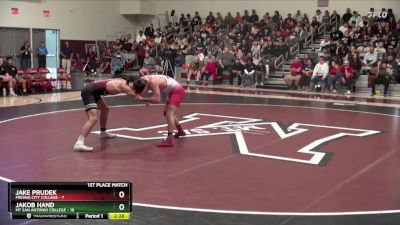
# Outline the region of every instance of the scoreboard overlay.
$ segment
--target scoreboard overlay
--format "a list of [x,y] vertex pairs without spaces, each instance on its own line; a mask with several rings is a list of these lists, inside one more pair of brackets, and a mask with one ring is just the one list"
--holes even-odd
[[132,211],[132,182],[11,182],[8,186],[9,200],[8,211],[12,219],[99,219],[128,220]]

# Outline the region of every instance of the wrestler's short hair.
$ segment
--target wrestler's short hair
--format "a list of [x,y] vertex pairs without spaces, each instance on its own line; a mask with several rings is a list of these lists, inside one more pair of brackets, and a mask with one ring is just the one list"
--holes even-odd
[[137,93],[141,93],[144,89],[147,83],[147,80],[142,79],[138,79],[134,81],[133,85],[134,89],[136,92]]

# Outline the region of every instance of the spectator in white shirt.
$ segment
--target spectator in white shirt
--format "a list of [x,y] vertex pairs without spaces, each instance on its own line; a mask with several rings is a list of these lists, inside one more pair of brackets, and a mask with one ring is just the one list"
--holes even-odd
[[345,33],[349,28],[348,27],[348,23],[342,23],[344,24],[340,26],[339,29],[342,33]]
[[375,51],[377,54],[377,60],[381,60],[386,57],[386,50],[383,45],[383,42],[380,42],[376,45],[378,46],[374,49],[374,53]]
[[145,35],[144,35],[142,31],[139,31],[139,34],[136,38],[136,42],[139,43],[143,41],[146,41],[147,40]]
[[320,44],[320,47],[319,51],[321,51],[325,48],[324,47],[331,44],[331,41],[330,36],[326,36],[325,35],[324,40],[322,40]]
[[357,27],[361,24],[359,23],[362,23],[362,19],[358,14],[356,11],[352,14],[354,15],[350,18],[349,23],[351,27]]
[[320,10],[318,8],[316,11],[316,15],[315,16],[317,20],[321,25],[322,21],[323,16]]
[[360,58],[364,58],[365,55],[369,52],[370,52],[371,46],[368,41],[364,41],[362,46],[359,46],[357,49],[357,50],[359,53]]
[[311,79],[310,86],[310,90],[321,88],[321,92],[323,92],[326,86],[327,77],[329,72],[329,66],[327,62],[326,64],[325,58],[324,56],[320,56],[319,59],[319,63],[318,63],[315,65]]
[[304,18],[300,11],[301,10],[297,10],[297,12],[294,16],[294,20],[295,19],[297,23],[300,23],[303,19]]
[[162,35],[161,37],[160,33],[157,33],[154,41],[157,45],[161,44],[162,40]]
[[374,48],[371,47],[369,52],[365,54],[363,61],[362,68],[361,68],[364,73],[369,73],[370,75],[371,71],[372,67],[374,67],[376,64],[378,59],[378,55],[377,52],[374,52]]

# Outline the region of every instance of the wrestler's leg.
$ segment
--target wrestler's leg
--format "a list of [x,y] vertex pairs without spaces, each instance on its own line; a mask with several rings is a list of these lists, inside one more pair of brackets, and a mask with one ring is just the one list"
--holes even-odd
[[101,98],[97,103],[100,114],[100,128],[101,132],[100,134],[100,138],[115,138],[116,136],[117,135],[106,132],[108,118],[109,108],[103,98]]
[[88,119],[85,123],[81,130],[80,135],[78,138],[78,139],[74,146],[74,150],[77,151],[92,151],[93,149],[93,147],[86,146],[84,143],[85,139],[87,136],[91,131],[97,122],[98,120],[98,113],[96,108],[94,107],[89,109],[86,112]]

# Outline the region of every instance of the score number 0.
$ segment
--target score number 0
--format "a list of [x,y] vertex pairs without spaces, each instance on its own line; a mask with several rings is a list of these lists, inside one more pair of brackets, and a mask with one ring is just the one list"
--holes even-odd
[[[118,195],[122,200],[125,196],[125,195],[124,191],[120,191]],[[119,210],[122,211],[125,209],[125,205],[123,204],[119,204]]]

